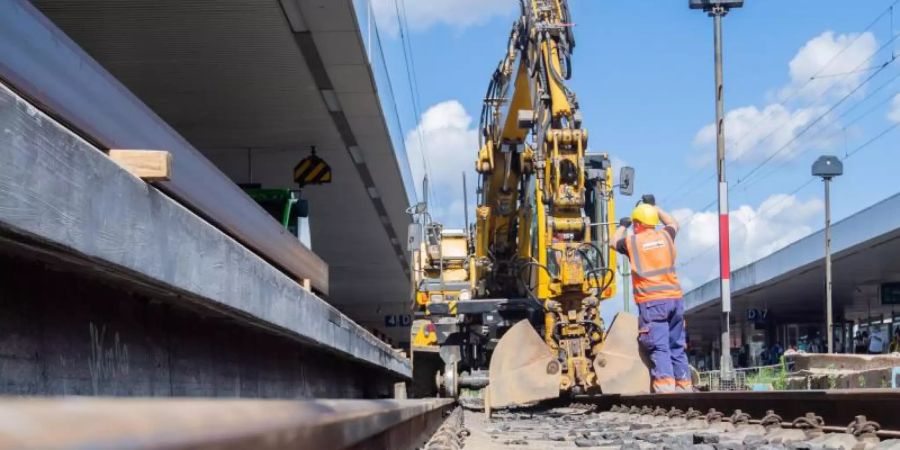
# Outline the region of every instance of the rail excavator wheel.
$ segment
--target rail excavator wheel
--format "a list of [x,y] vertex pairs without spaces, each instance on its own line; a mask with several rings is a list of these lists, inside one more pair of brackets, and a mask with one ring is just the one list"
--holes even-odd
[[438,390],[444,397],[451,398],[457,398],[459,394],[459,376],[457,370],[457,362],[453,362],[451,363],[445,363],[444,368],[442,372],[438,371],[435,376],[435,380]]
[[551,349],[537,333],[529,320],[522,320],[510,328],[501,338],[493,352],[489,365],[489,382],[484,396],[485,410],[489,411],[493,408],[525,404],[547,399],[557,398],[560,393],[560,365],[556,356]]

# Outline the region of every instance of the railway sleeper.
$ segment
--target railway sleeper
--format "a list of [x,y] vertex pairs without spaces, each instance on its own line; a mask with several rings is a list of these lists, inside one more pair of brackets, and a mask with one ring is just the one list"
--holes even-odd
[[566,448],[624,449],[747,449],[770,450],[789,449],[900,450],[900,439],[881,440],[878,434],[894,437],[898,433],[881,431],[878,424],[861,416],[845,427],[826,426],[821,417],[811,412],[787,423],[771,410],[762,418],[756,420],[739,409],[729,415],[711,408],[705,413],[689,408],[686,412],[682,410],[619,405],[601,412],[576,408],[533,409],[496,412],[492,420],[477,420],[473,428],[473,438],[464,448],[482,449],[517,448],[544,448],[556,450]]

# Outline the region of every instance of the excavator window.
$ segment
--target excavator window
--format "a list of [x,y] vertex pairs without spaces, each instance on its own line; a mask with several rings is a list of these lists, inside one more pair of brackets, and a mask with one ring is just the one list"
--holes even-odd
[[570,160],[565,159],[560,162],[560,176],[562,183],[569,184],[573,184],[577,182],[578,173],[576,165]]

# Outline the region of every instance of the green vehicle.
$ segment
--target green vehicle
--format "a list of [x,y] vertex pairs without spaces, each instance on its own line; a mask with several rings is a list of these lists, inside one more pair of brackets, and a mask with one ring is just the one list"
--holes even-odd
[[[302,218],[308,218],[308,204],[307,200],[299,198],[297,191],[283,188],[262,188],[258,185],[241,186],[245,192],[261,206],[287,230],[299,240],[304,241],[302,237]],[[308,247],[310,242],[304,242]]]

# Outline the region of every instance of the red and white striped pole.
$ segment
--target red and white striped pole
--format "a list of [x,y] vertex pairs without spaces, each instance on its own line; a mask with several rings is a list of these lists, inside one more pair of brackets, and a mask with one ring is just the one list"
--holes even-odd
[[725,175],[724,103],[723,96],[722,41],[722,18],[728,12],[725,7],[716,5],[709,11],[714,20],[714,29],[716,105],[717,149],[718,193],[720,278],[720,290],[722,305],[720,378],[724,380],[731,380],[733,373],[733,364],[730,352],[730,321],[731,303],[730,270],[729,218],[728,201],[728,187]]

